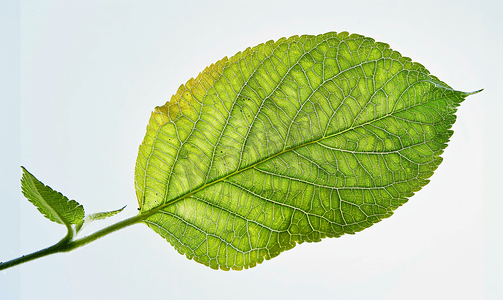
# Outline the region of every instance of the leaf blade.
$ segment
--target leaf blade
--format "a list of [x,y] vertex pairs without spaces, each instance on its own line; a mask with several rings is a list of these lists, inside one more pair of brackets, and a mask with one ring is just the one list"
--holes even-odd
[[22,191],[24,195],[32,204],[36,206],[40,213],[50,220],[57,223],[69,226],[73,224],[78,224],[82,222],[84,217],[84,207],[74,200],[70,200],[65,196],[49,187],[45,185],[23,167],[22,166],[23,173],[21,181]]
[[86,216],[83,222],[78,224],[76,228],[77,233],[81,231],[88,225],[93,222],[97,220],[102,220],[115,215],[123,211],[127,205],[126,205],[121,208],[116,210],[111,211],[94,213]]
[[121,212],[125,209],[126,205],[121,208],[116,210],[104,212],[94,213],[86,217],[86,220],[93,221],[98,220],[102,220],[115,215]]
[[293,37],[259,45],[208,67],[196,78],[181,86],[170,102],[156,109],[151,117],[144,142],[140,147],[135,176],[137,195],[142,212],[157,211],[144,222],[169,241],[181,253],[213,268],[236,269],[251,267],[294,247],[297,243],[318,241],[325,237],[335,237],[360,231],[387,217],[425,184],[441,161],[440,155],[452,133],[450,129],[455,120],[456,107],[469,93],[455,91],[432,75],[422,66],[390,49],[388,45],[357,35],[328,33],[324,35]]

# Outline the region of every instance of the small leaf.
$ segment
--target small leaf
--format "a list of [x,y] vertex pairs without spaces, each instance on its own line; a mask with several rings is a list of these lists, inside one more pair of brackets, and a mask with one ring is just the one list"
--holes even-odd
[[295,36],[265,43],[223,59],[209,66],[195,78],[180,86],[176,94],[165,105],[155,108],[148,125],[146,135],[140,147],[135,170],[135,181],[137,197],[142,214],[146,214],[145,223],[173,245],[181,254],[213,268],[226,270],[252,267],[304,242],[318,242],[324,238],[356,233],[392,215],[394,211],[425,185],[442,160],[442,154],[452,133],[450,129],[456,118],[457,106],[470,94],[454,90],[427,71],[422,65],[390,49],[388,45],[363,36],[332,32],[316,36]]
[[76,231],[79,232],[92,222],[98,220],[102,220],[117,214],[123,211],[126,206],[116,210],[105,212],[101,212],[92,214],[85,217],[85,221],[81,224],[77,225]]
[[52,221],[69,226],[69,225],[82,223],[84,216],[84,207],[74,200],[70,200],[60,193],[45,185],[30,173],[23,167],[23,175],[21,181],[22,191],[24,195],[31,203],[35,205],[42,214],[47,218]]
[[106,219],[104,218],[110,217],[117,214],[121,212],[125,209],[126,206],[116,210],[105,212],[95,213],[90,215],[86,217],[86,221],[92,221]]

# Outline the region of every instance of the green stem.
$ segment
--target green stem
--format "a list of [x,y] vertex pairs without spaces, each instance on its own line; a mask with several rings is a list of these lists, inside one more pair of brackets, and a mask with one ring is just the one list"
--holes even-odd
[[75,249],[90,243],[106,235],[134,224],[138,223],[152,213],[148,213],[146,214],[139,214],[133,217],[124,220],[102,229],[92,234],[76,240],[72,240],[73,236],[73,231],[69,229],[67,236],[54,245],[24,256],[5,262],[0,263],[0,270],[4,270],[11,267],[33,260],[56,253],[67,252]]
[[67,245],[73,236],[73,232],[69,228],[68,234],[64,238],[54,245],[46,248],[27,255],[24,255],[15,259],[5,262],[0,263],[0,270],[2,270],[36,259],[42,257],[50,255],[55,253],[62,252],[61,250]]
[[84,237],[80,239],[75,240],[69,243],[69,247],[63,252],[67,252],[75,249],[90,243],[104,236],[116,231],[132,225],[140,222],[151,214],[139,214],[133,217],[132,217],[111,225],[100,230],[90,235]]

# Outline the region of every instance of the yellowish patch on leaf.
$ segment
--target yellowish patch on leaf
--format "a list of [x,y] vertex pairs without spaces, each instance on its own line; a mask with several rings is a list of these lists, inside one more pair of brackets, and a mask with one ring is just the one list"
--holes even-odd
[[152,116],[160,126],[170,121],[174,121],[182,115],[194,117],[198,115],[208,89],[212,87],[215,82],[221,75],[228,61],[228,57],[224,57],[223,59],[205,68],[195,79],[193,78],[189,79],[185,85],[182,84],[178,89],[176,94],[171,97],[170,101],[166,102],[163,106],[157,106]]

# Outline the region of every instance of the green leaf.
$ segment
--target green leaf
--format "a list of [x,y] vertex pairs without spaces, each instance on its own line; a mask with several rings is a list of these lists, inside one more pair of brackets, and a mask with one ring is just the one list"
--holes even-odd
[[117,214],[123,211],[126,206],[116,210],[106,212],[102,212],[91,214],[85,217],[85,221],[77,226],[76,231],[79,232],[92,222],[98,220],[102,220]]
[[432,75],[422,66],[390,49],[388,45],[363,36],[332,33],[315,36],[295,36],[265,43],[223,59],[208,67],[194,79],[181,86],[171,100],[152,113],[144,140],[140,147],[135,172],[136,192],[142,214],[147,214],[144,222],[172,244],[182,255],[216,269],[242,269],[254,266],[304,242],[317,242],[326,237],[338,237],[360,231],[392,215],[394,211],[425,185],[442,160],[441,155],[452,133],[451,127],[455,120],[456,107],[471,93],[455,91]]
[[60,193],[45,185],[30,173],[23,167],[23,175],[21,181],[22,191],[24,195],[31,203],[35,205],[42,214],[51,221],[69,226],[72,224],[78,224],[83,222],[84,214],[84,207],[74,200],[70,200]]
[[110,217],[119,213],[123,211],[126,206],[116,210],[105,212],[95,213],[90,215],[85,218],[87,223],[88,220],[89,222],[97,220],[102,220],[106,218]]

